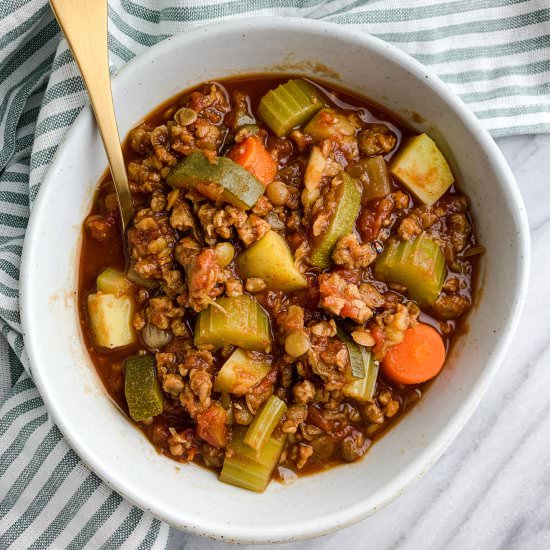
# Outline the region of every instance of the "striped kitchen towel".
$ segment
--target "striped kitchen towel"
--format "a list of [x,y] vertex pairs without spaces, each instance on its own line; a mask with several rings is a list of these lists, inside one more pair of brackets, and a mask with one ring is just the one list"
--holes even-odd
[[[50,419],[29,374],[20,325],[18,297],[19,265],[25,230],[32,205],[57,146],[86,101],[84,87],[46,0],[0,0],[0,334],[0,549],[125,548],[133,549],[164,548],[168,535],[168,526],[129,504],[109,488],[79,460]],[[163,38],[209,21],[255,15],[281,15],[317,18],[342,24],[359,32],[370,32],[408,52],[430,68],[467,102],[493,136],[550,131],[550,0],[235,0],[110,0],[110,47],[112,63],[116,68]]]

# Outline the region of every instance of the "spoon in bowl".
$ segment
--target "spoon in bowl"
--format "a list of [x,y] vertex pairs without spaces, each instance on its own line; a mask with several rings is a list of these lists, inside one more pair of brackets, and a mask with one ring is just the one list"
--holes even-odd
[[79,68],[86,86],[109,163],[119,207],[123,239],[134,214],[134,210],[115,115],[111,91],[108,54],[107,15],[107,0],[49,0],[52,8]]

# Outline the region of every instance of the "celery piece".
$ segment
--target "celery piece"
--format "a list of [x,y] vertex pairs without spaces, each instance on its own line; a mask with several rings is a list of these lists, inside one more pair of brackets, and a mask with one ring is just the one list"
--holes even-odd
[[163,412],[163,402],[162,393],[158,383],[155,365],[155,359],[149,355],[139,355],[126,358],[124,362],[125,378],[125,395],[130,415],[133,420],[140,421],[159,415]]
[[193,188],[205,196],[213,200],[223,200],[242,209],[250,209],[265,191],[265,186],[247,170],[232,160],[226,157],[218,157],[211,161],[203,152],[193,152],[182,159],[172,168],[165,181],[173,188]]
[[387,164],[382,155],[378,155],[365,159],[366,170],[367,168],[368,182],[364,186],[364,196],[368,199],[383,198],[391,192],[391,178]]
[[260,451],[268,440],[286,411],[287,407],[284,401],[273,395],[272,394],[254,418],[246,433],[243,442],[257,451]]
[[238,487],[257,492],[263,492],[270,480],[274,469],[277,465],[286,439],[286,435],[279,438],[270,437],[259,452],[246,445],[243,441],[246,431],[246,427],[234,426],[232,441],[230,445],[232,452],[231,456],[226,456],[220,476],[221,481]]
[[391,161],[390,172],[419,200],[426,205],[432,205],[444,194],[454,181],[453,175],[445,158],[433,140],[426,134],[421,134],[410,139]]
[[258,277],[263,279],[269,289],[290,292],[307,288],[307,282],[303,275],[299,272],[295,265],[292,253],[284,238],[271,229],[259,240],[238,256],[237,261],[239,272],[243,277]]
[[97,290],[107,294],[122,295],[131,293],[134,287],[131,281],[121,272],[113,268],[110,267],[103,270],[98,276],[96,282]]
[[337,332],[338,338],[343,341],[346,346],[349,355],[351,374],[354,379],[364,379],[367,373],[368,361],[367,351],[364,347],[357,344],[343,331],[338,327]]
[[214,305],[212,304],[198,315],[195,326],[194,341],[195,346],[210,347],[214,349],[229,345],[234,345],[249,350],[267,352],[271,349],[271,335],[269,321],[267,315],[258,303],[249,296],[244,294],[236,297],[225,297],[217,299]]
[[365,376],[362,378],[353,380],[353,379],[344,386],[343,391],[344,395],[349,398],[354,399],[359,402],[372,401],[374,396],[379,367],[379,363],[374,360],[374,356],[372,352],[365,350],[364,354],[366,367],[367,365]]
[[[310,263],[314,266],[324,269],[330,267],[332,250],[340,237],[349,233],[353,230],[361,204],[361,193],[358,187],[357,181],[344,172],[342,172],[333,179],[330,190],[324,197],[325,204],[335,203],[334,210],[330,212],[327,227],[317,235],[312,235],[311,244]],[[325,212],[323,204],[320,212],[322,216]]]
[[263,120],[277,136],[282,137],[288,133],[291,129],[305,122],[322,107],[324,102],[320,93],[314,86],[305,80],[293,79],[266,93],[261,99],[257,110]]
[[445,258],[438,244],[427,233],[423,233],[413,241],[400,241],[393,239],[386,241],[383,252],[379,255],[376,261],[374,271],[376,278],[391,284],[399,284],[405,286],[408,290],[410,297],[417,302],[420,307],[425,307],[433,304],[439,296],[446,277]]
[[136,335],[132,324],[132,320],[134,311],[134,301],[132,297],[128,295],[122,295],[106,294],[100,292],[88,295],[88,311],[91,329],[97,346],[111,349],[125,346],[136,342]]
[[357,127],[343,112],[330,108],[323,108],[308,122],[303,131],[311,137],[314,143],[318,143],[323,140],[354,136]]
[[265,361],[260,360],[253,357],[237,347],[220,369],[216,377],[214,385],[214,390],[225,394],[230,393],[239,396],[246,394],[248,390],[257,384],[267,375],[271,368],[270,364]]

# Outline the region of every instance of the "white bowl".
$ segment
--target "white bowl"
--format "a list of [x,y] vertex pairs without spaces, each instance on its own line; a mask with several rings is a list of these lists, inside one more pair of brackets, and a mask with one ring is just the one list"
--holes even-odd
[[180,465],[158,454],[137,429],[116,409],[102,386],[83,345],[78,316],[76,294],[81,225],[91,205],[96,184],[107,164],[90,109],[85,109],[73,125],[58,152],[38,195],[25,241],[21,281],[24,336],[36,382],[52,416],[81,458],[122,496],[178,528],[220,539],[244,542],[290,541],[328,533],[366,517],[400,494],[432,465],[470,417],[495,373],[511,339],[526,291],[529,261],[528,227],[523,203],[510,170],[490,136],[482,128],[472,113],[439,81],[414,60],[389,45],[367,35],[311,20],[273,17],[230,21],[202,28],[167,39],[127,64],[112,82],[120,130],[123,135],[157,105],[182,90],[204,81],[232,75],[266,72],[292,72],[321,77],[367,96],[401,117],[419,131],[426,131],[436,138],[450,160],[464,192],[469,195],[480,241],[488,248],[481,267],[479,303],[469,315],[468,330],[453,349],[446,366],[419,405],[390,431],[361,461],[304,478],[288,486],[272,483],[264,494],[251,493],[219,482],[212,472],[194,465]]

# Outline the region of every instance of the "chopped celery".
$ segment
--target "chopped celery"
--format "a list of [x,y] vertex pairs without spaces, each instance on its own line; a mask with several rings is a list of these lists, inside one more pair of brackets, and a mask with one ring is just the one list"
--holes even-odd
[[259,304],[246,295],[241,295],[236,297],[225,297],[217,299],[215,305],[211,305],[197,316],[194,338],[195,346],[208,346],[215,349],[229,345],[234,345],[248,350],[268,352],[271,347],[271,335],[268,317]]
[[239,396],[244,395],[247,391],[258,383],[267,375],[271,368],[268,362],[254,358],[241,349],[237,348],[235,350],[222,366],[216,377],[214,385],[214,390],[225,394],[230,393]]
[[[326,208],[325,204],[335,203],[334,209],[329,214],[327,226],[320,231],[318,235],[313,235],[311,241],[310,264],[325,270],[330,266],[332,251],[339,238],[352,231],[361,205],[361,194],[356,181],[344,172],[342,172],[332,180],[331,188],[324,198],[326,203],[321,206],[319,215],[324,217]],[[316,225],[314,221],[313,228]]]
[[374,360],[374,356],[372,352],[364,349],[364,360],[366,367],[366,372],[364,377],[359,379],[353,379],[344,386],[343,392],[346,397],[354,399],[361,402],[368,401],[372,401],[374,396],[379,367],[379,363]]
[[312,118],[304,128],[304,133],[310,135],[314,143],[318,143],[325,139],[348,137],[354,136],[357,127],[348,117],[345,113],[331,108],[323,108]]
[[353,378],[360,379],[364,378],[366,376],[368,364],[367,351],[364,347],[357,344],[343,331],[341,329],[337,329],[337,336],[345,343],[348,353],[350,362],[351,374]]
[[382,155],[378,155],[365,159],[365,163],[369,182],[364,184],[364,196],[368,199],[383,198],[391,192],[391,178],[387,164]]
[[261,451],[263,447],[267,442],[286,411],[287,407],[284,401],[273,395],[271,395],[262,408],[254,418],[246,433],[243,442],[257,451]]
[[251,208],[265,191],[265,186],[247,170],[232,160],[226,157],[218,157],[211,162],[202,152],[194,152],[179,161],[171,170],[166,179],[167,183],[174,188],[182,188],[189,187],[195,189],[205,196],[213,200],[224,200],[235,206],[244,209]]
[[134,288],[132,282],[121,272],[113,268],[106,268],[98,275],[96,283],[97,290],[107,294],[112,294],[119,295],[130,294]]
[[383,251],[376,260],[374,272],[377,278],[386,282],[405,286],[408,290],[410,297],[418,303],[420,307],[432,305],[439,296],[446,277],[445,258],[438,244],[427,233],[423,233],[413,241],[399,241],[391,239],[386,242]]
[[277,136],[281,137],[285,135],[293,128],[304,123],[323,106],[322,96],[314,86],[306,81],[299,79],[293,79],[266,93],[259,102],[258,112],[263,120]]
[[287,436],[278,438],[271,436],[259,452],[246,445],[243,441],[247,428],[234,426],[231,447],[232,452],[231,456],[226,456],[220,476],[220,481],[253,491],[260,492],[264,491],[271,478],[273,471],[277,465]]
[[419,200],[426,205],[432,205],[443,195],[454,181],[453,175],[445,158],[433,140],[427,134],[421,134],[412,138],[398,153],[392,160],[389,171]]
[[100,292],[88,295],[88,310],[91,327],[95,342],[98,346],[111,349],[128,345],[136,341],[136,335],[132,323],[134,308],[134,302],[132,297],[128,295],[122,295],[106,294]]
[[125,395],[131,418],[136,421],[141,421],[158,415],[163,412],[163,402],[162,393],[158,383],[155,365],[155,359],[149,355],[139,355],[130,357],[124,360],[125,376]]
[[258,277],[263,279],[269,289],[290,292],[307,288],[307,282],[304,277],[295,266],[293,255],[284,238],[272,230],[265,234],[262,238],[251,246],[238,256],[237,261],[239,272],[243,277]]

